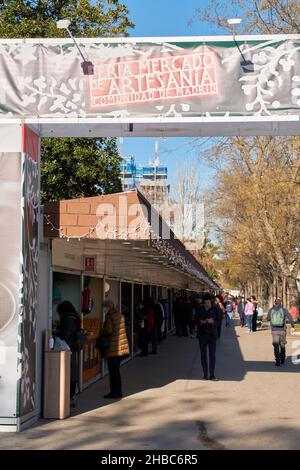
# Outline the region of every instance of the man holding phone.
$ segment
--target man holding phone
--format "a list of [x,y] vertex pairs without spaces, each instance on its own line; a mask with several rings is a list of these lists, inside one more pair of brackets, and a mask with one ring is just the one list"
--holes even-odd
[[[203,304],[196,313],[196,317],[197,331],[201,355],[201,362],[204,374],[202,378],[206,380],[219,381],[215,376],[216,348],[216,345],[218,334],[217,326],[221,320],[221,313],[212,303],[212,299],[210,294],[205,294],[203,297]],[[207,359],[207,351],[209,354],[209,366]]]

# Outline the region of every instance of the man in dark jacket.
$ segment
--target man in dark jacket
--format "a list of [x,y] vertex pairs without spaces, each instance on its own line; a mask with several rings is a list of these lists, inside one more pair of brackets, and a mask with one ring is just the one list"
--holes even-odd
[[244,327],[246,323],[245,310],[246,303],[244,297],[240,297],[240,299],[238,303],[238,312],[240,319],[240,326],[243,327]]
[[[219,380],[215,376],[215,366],[216,344],[218,334],[217,327],[221,319],[221,313],[212,303],[211,294],[205,294],[203,298],[203,306],[200,307],[196,314],[196,320],[201,356],[201,361],[204,375],[203,378],[207,380],[209,379],[215,381]],[[207,361],[207,349],[209,353],[209,368]],[[209,370],[209,377],[208,374],[208,368]]]

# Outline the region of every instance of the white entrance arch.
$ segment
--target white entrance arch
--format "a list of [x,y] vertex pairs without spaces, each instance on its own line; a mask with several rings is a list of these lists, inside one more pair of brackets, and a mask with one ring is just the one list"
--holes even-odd
[[232,39],[225,37],[124,38],[104,39],[77,39],[90,65],[83,71],[80,55],[70,39],[13,39],[0,41],[0,206],[1,210],[0,281],[5,284],[5,291],[18,307],[13,319],[6,321],[7,312],[0,311],[1,323],[6,325],[0,332],[0,342],[5,351],[6,364],[1,365],[0,392],[0,428],[18,431],[23,421],[36,416],[35,356],[36,352],[36,323],[38,292],[39,226],[39,137],[164,136],[300,135],[300,35],[278,36],[236,36],[240,51]]

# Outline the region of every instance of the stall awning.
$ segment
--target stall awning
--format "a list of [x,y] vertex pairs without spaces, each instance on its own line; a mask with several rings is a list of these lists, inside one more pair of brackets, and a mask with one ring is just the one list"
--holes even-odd
[[154,282],[159,278],[161,284],[165,284],[162,279],[170,279],[170,274],[173,283],[195,290],[201,286],[201,288],[220,289],[217,285],[212,281],[202,266],[176,237],[171,229],[145,197],[137,190],[107,195],[45,203],[44,208],[44,236],[64,240],[64,246],[68,245],[73,247],[75,242],[81,241],[86,253],[90,253],[97,248],[98,255],[98,271],[109,275],[122,276],[130,274],[136,279]]

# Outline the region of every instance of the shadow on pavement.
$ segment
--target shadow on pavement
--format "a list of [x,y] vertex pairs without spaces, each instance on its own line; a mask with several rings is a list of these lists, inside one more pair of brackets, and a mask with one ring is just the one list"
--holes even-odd
[[[203,375],[201,366],[199,346],[197,338],[170,336],[159,345],[159,354],[145,357],[137,357],[132,361],[125,363],[121,368],[123,387],[123,397],[129,397],[145,391],[144,400],[152,400],[152,390],[167,386],[178,380],[186,380],[199,382]],[[275,370],[271,340],[271,335],[266,337],[267,346],[270,350],[270,361],[244,361],[238,340],[238,333],[241,329],[233,328],[238,326],[239,322],[235,319],[232,326],[228,328],[223,327],[221,339],[217,346],[217,357],[216,374],[221,380],[230,381],[243,381],[247,372],[269,372],[284,373],[299,372],[297,367],[292,364],[290,358],[287,358],[287,364]],[[119,400],[104,399],[103,395],[109,392],[109,378],[106,376],[82,392],[78,397],[77,407],[71,409],[71,417],[109,405]],[[255,335],[263,333],[259,331],[247,337],[247,341],[254,341]],[[39,424],[49,422],[42,419]]]
[[[287,357],[285,365],[279,367],[275,367],[271,334],[268,327],[260,329],[253,333],[248,335],[246,328],[239,328],[239,321],[234,319],[233,324],[230,328],[223,328],[221,339],[218,344],[217,357],[217,372],[222,380],[233,381],[239,381],[244,380],[245,376],[248,372],[263,372],[290,373],[299,373],[299,369],[291,361],[291,357]],[[270,360],[253,361],[249,360],[245,360],[242,354],[238,338],[240,337],[239,333],[244,335],[243,341],[249,343],[254,349],[262,344],[256,345],[256,339],[257,335],[265,334],[265,345],[263,345],[263,349],[264,357],[267,349]]]

